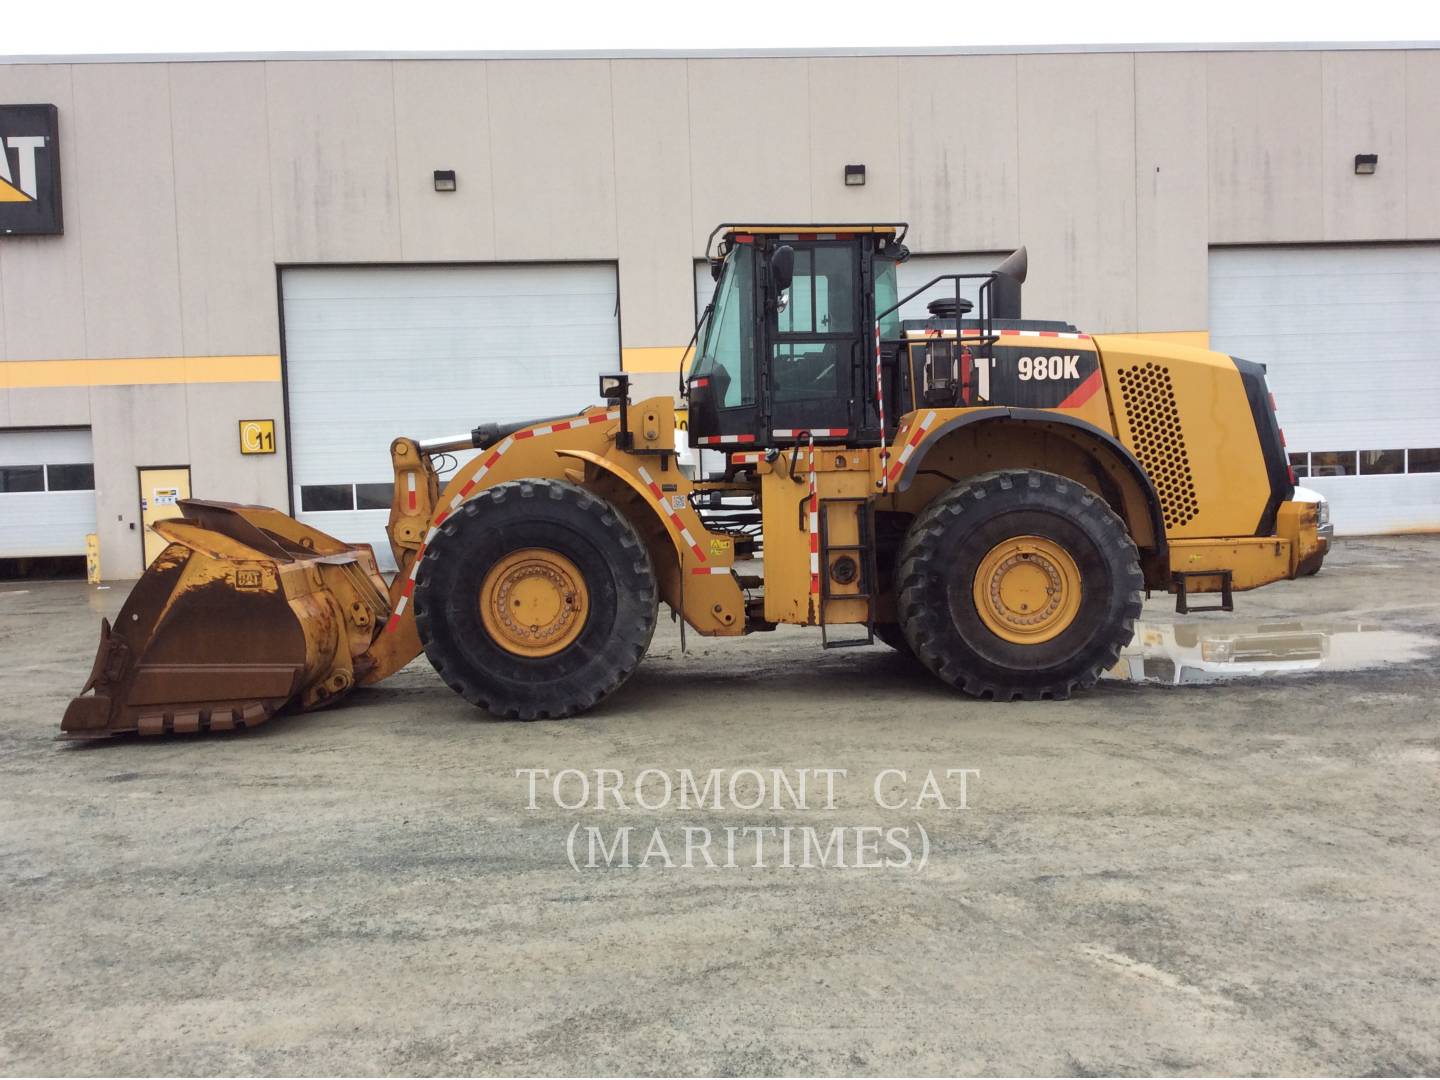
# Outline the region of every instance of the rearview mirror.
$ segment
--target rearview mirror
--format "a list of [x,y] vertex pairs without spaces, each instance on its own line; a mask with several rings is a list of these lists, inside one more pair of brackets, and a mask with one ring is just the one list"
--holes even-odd
[[782,293],[789,288],[793,280],[794,258],[794,249],[788,245],[781,245],[774,250],[770,259],[770,268],[773,286],[777,294]]

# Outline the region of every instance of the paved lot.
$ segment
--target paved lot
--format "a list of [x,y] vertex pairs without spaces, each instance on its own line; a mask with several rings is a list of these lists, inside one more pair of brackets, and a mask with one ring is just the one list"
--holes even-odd
[[[823,653],[800,631],[696,646],[683,658],[669,622],[636,679],[606,708],[580,720],[529,725],[491,722],[449,693],[422,661],[334,712],[281,718],[251,734],[73,746],[52,742],[64,704],[88,673],[100,614],[114,614],[125,594],[69,583],[0,586],[0,1070],[8,1073],[658,1072],[1059,1073],[1440,1073],[1440,740],[1433,638],[1440,638],[1440,538],[1344,541],[1320,577],[1239,597],[1237,620],[1365,620],[1398,634],[1371,638],[1408,663],[1181,689],[1115,681],[1067,703],[992,705],[956,698],[883,648]],[[633,825],[632,863],[657,830],[679,864],[685,828],[853,828],[904,828],[915,849],[912,865],[873,869],[777,865],[772,832],[764,869],[743,841],[734,867],[571,869],[566,835]],[[831,811],[812,787],[808,810],[723,808],[634,810],[633,779],[645,767],[665,770],[846,768]],[[628,808],[562,810],[542,784],[533,810],[519,768],[623,770]],[[968,810],[913,807],[926,771],[968,768]],[[883,768],[881,794],[906,809],[877,807],[871,784]],[[1146,610],[1157,626],[1173,621],[1159,597]],[[650,773],[641,793],[658,802],[664,782]]]

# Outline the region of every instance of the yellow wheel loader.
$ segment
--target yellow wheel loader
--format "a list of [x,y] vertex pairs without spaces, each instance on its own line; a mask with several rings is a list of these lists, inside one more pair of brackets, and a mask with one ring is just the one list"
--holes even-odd
[[[267,508],[187,501],[182,518],[157,525],[170,544],[134,589],[113,627],[104,624],[92,675],[61,723],[67,737],[249,728],[288,705],[318,708],[398,670],[423,651],[448,686],[498,716],[525,719],[572,716],[617,691],[646,655],[662,600],[695,634],[732,637],[789,624],[817,627],[824,648],[883,642],[910,652],[936,676],[972,696],[1002,700],[1060,698],[1094,683],[1129,641],[1145,590],[1169,590],[1183,613],[1198,594],[1216,594],[1229,610],[1233,593],[1291,577],[1319,550],[1314,504],[1298,503],[1262,366],[1224,355],[1133,336],[1088,335],[1065,323],[1021,317],[1024,248],[986,275],[943,275],[902,298],[896,268],[908,257],[902,224],[719,226],[707,246],[718,288],[696,331],[694,361],[682,376],[690,446],[719,453],[723,470],[681,467],[672,396],[631,402],[626,375],[601,376],[599,405],[555,418],[479,427],[461,437],[393,441],[394,492],[388,532],[398,571],[387,584],[368,547],[344,544]],[[437,465],[461,450],[475,455],[445,478]],[[899,316],[932,293],[925,319]]]

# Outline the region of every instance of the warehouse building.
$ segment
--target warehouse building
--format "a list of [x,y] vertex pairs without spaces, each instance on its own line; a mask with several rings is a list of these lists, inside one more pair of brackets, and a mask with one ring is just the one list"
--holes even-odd
[[1440,49],[1389,46],[711,55],[26,59],[0,65],[0,559],[81,555],[95,533],[105,577],[134,578],[159,546],[146,526],[184,496],[273,504],[341,537],[383,543],[393,435],[447,435],[485,421],[543,416],[593,400],[597,372],[625,367],[641,392],[673,392],[678,362],[711,284],[699,261],[718,221],[909,221],[910,283],[955,270],[987,269],[1022,242],[1031,252],[1025,309],[1097,332],[1177,334],[1268,365],[1296,469],[1331,499],[1339,532],[1440,528]]

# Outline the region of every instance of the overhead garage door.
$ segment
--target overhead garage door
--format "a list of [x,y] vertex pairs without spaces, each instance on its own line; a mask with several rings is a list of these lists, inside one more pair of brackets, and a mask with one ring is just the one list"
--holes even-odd
[[1210,327],[1212,348],[1265,364],[1297,475],[1329,499],[1337,533],[1369,533],[1440,527],[1440,244],[1216,248],[1210,252]]
[[0,431],[0,558],[85,556],[87,534],[97,531],[91,430],[85,429],[29,429]]
[[350,542],[371,542],[383,567],[393,567],[385,534],[393,475],[388,447],[395,436],[429,438],[465,432],[482,422],[526,420],[576,411],[595,402],[599,372],[619,369],[617,289],[613,263],[496,266],[295,268],[282,271],[286,375],[294,507],[301,520]]

